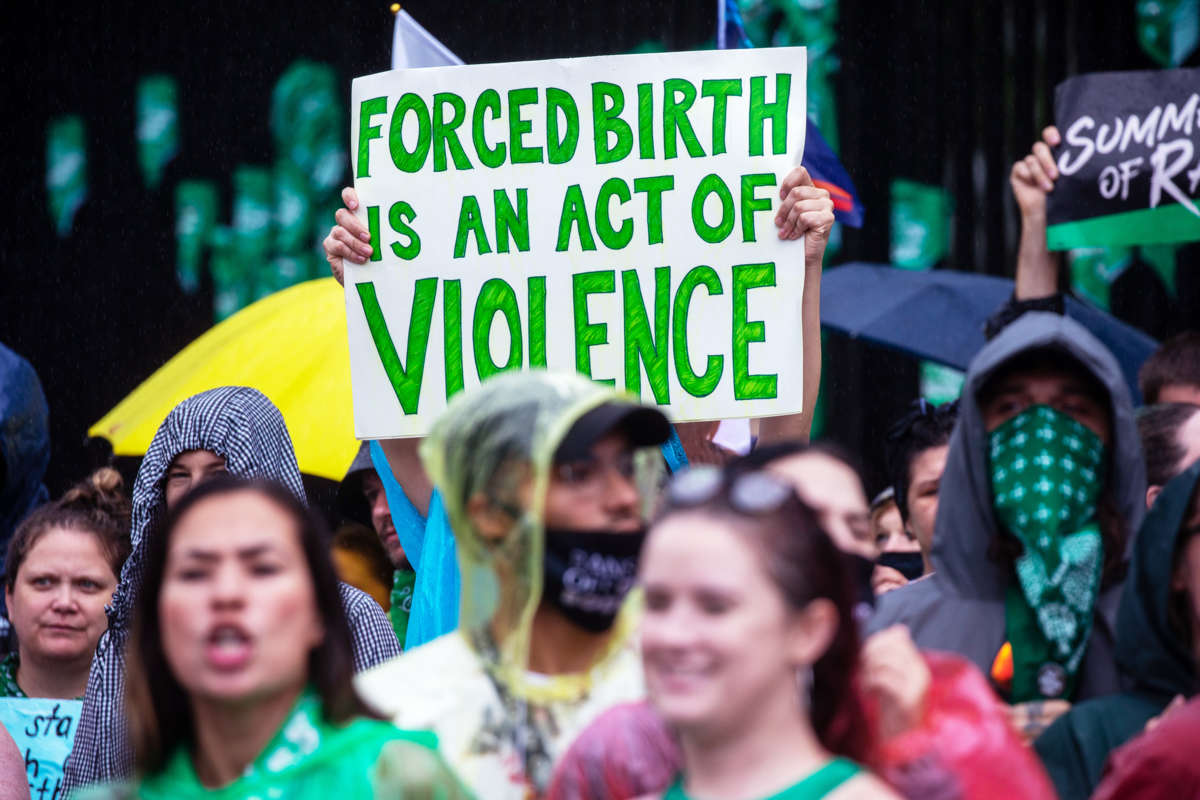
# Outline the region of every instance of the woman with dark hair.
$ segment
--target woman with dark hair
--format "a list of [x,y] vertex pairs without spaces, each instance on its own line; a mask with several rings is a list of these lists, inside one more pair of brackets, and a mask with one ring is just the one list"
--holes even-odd
[[35,511],[20,524],[9,543],[5,563],[5,599],[18,647],[0,661],[0,697],[82,698],[96,645],[107,626],[105,606],[110,602],[122,564],[128,553],[129,500],[124,493],[120,474],[105,467],[71,489],[60,499]]
[[667,509],[651,530],[640,564],[645,594],[642,646],[649,700],[677,734],[684,762],[681,776],[663,797],[749,798],[896,797],[895,793],[858,764],[871,756],[870,727],[855,684],[860,646],[853,614],[854,597],[844,560],[811,511],[783,481],[757,471],[728,478],[719,470],[699,468],[683,475],[670,486]]
[[[287,488],[268,482],[218,477],[205,482],[178,502],[146,548],[141,602],[131,628],[126,697],[138,777],[136,783],[97,789],[94,797],[240,797],[259,796],[373,798],[384,794],[376,779],[381,758],[424,759],[422,781],[433,775],[453,797],[456,783],[436,755],[436,739],[429,733],[405,732],[373,717],[354,691],[351,635],[342,608],[337,579],[327,556],[325,526]],[[390,742],[403,742],[393,757]]]

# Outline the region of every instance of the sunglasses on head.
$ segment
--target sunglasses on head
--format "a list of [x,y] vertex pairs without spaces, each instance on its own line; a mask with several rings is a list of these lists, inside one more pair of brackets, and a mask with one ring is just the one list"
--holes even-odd
[[715,466],[703,465],[690,468],[678,474],[667,487],[666,499],[669,508],[682,509],[699,506],[717,499],[724,499],[732,509],[740,513],[751,515],[769,514],[780,509],[795,492],[789,484],[764,471],[753,471],[732,475]]

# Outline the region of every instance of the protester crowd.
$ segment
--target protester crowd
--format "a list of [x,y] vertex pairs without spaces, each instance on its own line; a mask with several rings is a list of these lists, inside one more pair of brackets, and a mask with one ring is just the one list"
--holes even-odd
[[[48,456],[45,397],[29,364],[0,346],[6,653],[0,661],[0,695],[83,700],[61,797],[624,798],[1199,798],[1200,684],[1200,332],[1166,341],[1141,369],[1141,409],[1110,351],[1064,312],[1056,259],[1046,248],[1045,200],[1055,181],[1052,128],[1011,173],[1023,227],[1014,298],[989,321],[990,340],[969,365],[960,401],[939,407],[918,399],[877,446],[887,460],[889,485],[870,502],[853,454],[808,438],[820,377],[820,276],[834,205],[801,166],[782,183],[776,226],[781,239],[802,237],[805,410],[798,415],[757,420],[752,450],[737,454],[714,442],[715,424],[672,422],[657,409],[574,374],[502,373],[454,397],[427,438],[364,443],[340,487],[337,531],[309,506],[287,427],[273,402],[251,387],[217,387],[182,401],[161,423],[127,496],[119,474],[105,467],[52,501],[41,484]],[[334,275],[370,257],[370,237],[350,188],[324,246]],[[26,791],[25,758],[0,727],[0,789],[13,798]]]

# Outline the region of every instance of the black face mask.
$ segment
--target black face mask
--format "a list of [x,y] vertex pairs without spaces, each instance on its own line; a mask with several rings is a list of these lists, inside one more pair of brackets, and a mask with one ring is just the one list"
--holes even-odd
[[875,596],[872,586],[871,581],[875,566],[875,562],[855,553],[846,553],[848,564],[855,593],[855,615],[860,624],[869,618],[875,606]]
[[571,622],[588,631],[600,633],[611,629],[625,596],[636,581],[639,554],[646,535],[645,529],[621,534],[605,531],[582,531],[546,528],[545,533],[545,547],[542,597],[556,608]]
[[881,553],[877,560],[878,565],[892,568],[901,573],[907,580],[911,581],[921,577],[924,573],[924,561],[922,555],[919,551],[913,552],[889,551]]

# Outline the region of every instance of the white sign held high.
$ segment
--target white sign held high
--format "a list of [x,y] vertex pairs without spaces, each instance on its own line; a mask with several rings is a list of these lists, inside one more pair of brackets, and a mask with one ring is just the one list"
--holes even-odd
[[572,369],[658,404],[677,421],[798,413],[802,407],[800,299],[803,287],[803,242],[778,240],[774,224],[781,183],[804,150],[806,57],[803,47],[622,56],[392,71],[353,81],[350,148],[360,216],[371,231],[374,255],[366,265],[346,265],[346,297],[357,436],[364,439],[423,435],[454,393],[502,370],[524,368]]

